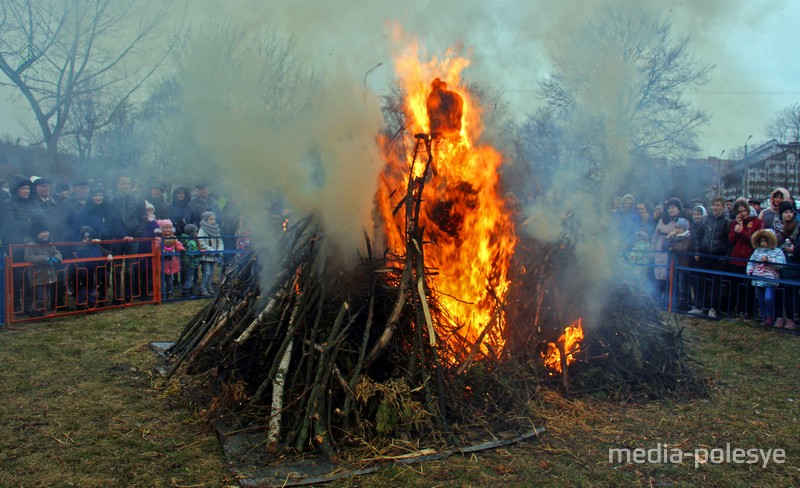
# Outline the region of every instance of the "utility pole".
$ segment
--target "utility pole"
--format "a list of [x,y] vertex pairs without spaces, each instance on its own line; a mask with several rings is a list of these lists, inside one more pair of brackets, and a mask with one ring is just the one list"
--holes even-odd
[[748,155],[748,144],[749,140],[753,137],[751,133],[746,140],[744,146],[743,171],[743,192],[742,196],[745,196],[746,198],[750,198],[749,189],[749,175],[748,177],[749,170],[749,166],[747,161]]
[[716,194],[719,195],[723,195],[723,193],[721,183],[721,158],[722,156],[725,152],[724,148],[717,158],[717,168],[718,176],[717,189]]

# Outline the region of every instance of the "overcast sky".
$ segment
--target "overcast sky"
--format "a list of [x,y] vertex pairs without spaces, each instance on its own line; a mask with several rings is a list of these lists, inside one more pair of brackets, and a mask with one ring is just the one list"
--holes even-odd
[[[316,0],[220,2],[208,0],[188,2],[189,17],[198,24],[209,18],[227,18],[248,28],[275,28],[291,36],[310,61],[324,69],[344,65],[358,81],[379,62],[384,64],[370,73],[366,80],[367,88],[379,94],[386,93],[392,76],[392,24],[400,27],[408,38],[417,37],[430,55],[442,56],[448,47],[462,46],[473,62],[464,72],[465,79],[484,83],[503,91],[517,114],[526,114],[538,105],[535,95],[536,82],[548,71],[548,54],[565,36],[569,36],[598,5],[597,1],[575,0],[569,2],[514,0],[387,1],[337,2]],[[690,34],[694,54],[704,61],[715,65],[710,83],[694,96],[695,103],[710,112],[711,120],[702,139],[706,155],[717,156],[722,151],[742,146],[749,135],[754,134],[751,144],[765,141],[764,125],[782,109],[800,100],[800,71],[793,25],[800,16],[800,2],[789,0],[724,1],[720,0],[652,1],[632,0],[617,2],[628,7],[660,10],[673,18],[675,34]],[[35,127],[28,111],[21,102],[11,103],[9,88],[0,87],[0,135],[24,138],[26,129]]]

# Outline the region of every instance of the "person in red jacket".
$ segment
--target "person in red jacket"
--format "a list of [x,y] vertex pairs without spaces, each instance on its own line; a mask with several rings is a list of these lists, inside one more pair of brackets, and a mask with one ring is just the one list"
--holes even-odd
[[751,211],[747,198],[739,198],[734,203],[733,208],[735,219],[729,223],[728,240],[731,246],[728,263],[728,271],[742,276],[742,278],[731,278],[731,284],[737,312],[746,317],[752,316],[753,307],[749,280],[746,276],[746,268],[748,261],[754,250],[751,240],[753,234],[764,228],[764,222],[757,217],[751,216]]

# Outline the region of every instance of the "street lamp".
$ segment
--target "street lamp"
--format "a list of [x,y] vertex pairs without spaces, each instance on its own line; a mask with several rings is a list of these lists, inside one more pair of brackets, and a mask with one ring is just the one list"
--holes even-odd
[[717,159],[718,173],[717,194],[717,195],[721,195],[723,194],[721,184],[721,158],[725,152],[724,148],[719,155]]
[[368,70],[366,72],[363,79],[364,99],[365,103],[366,101],[367,90],[366,86],[367,76],[373,71],[378,68],[382,66],[383,64],[381,61],[374,66]]

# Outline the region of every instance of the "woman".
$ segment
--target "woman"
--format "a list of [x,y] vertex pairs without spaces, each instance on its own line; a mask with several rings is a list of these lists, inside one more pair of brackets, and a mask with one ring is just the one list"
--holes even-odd
[[663,251],[664,245],[667,238],[675,229],[675,225],[683,209],[682,203],[678,198],[672,197],[664,205],[666,212],[662,214],[658,221],[651,240],[651,250],[658,251],[654,253],[654,268],[653,270],[657,294],[656,298],[661,304],[666,297],[665,293],[667,289],[668,268],[669,254]]
[[170,205],[168,218],[173,222],[174,230],[177,235],[184,233],[184,226],[190,222],[191,214],[191,210],[189,204],[191,198],[188,188],[183,186],[178,186],[173,191]]

